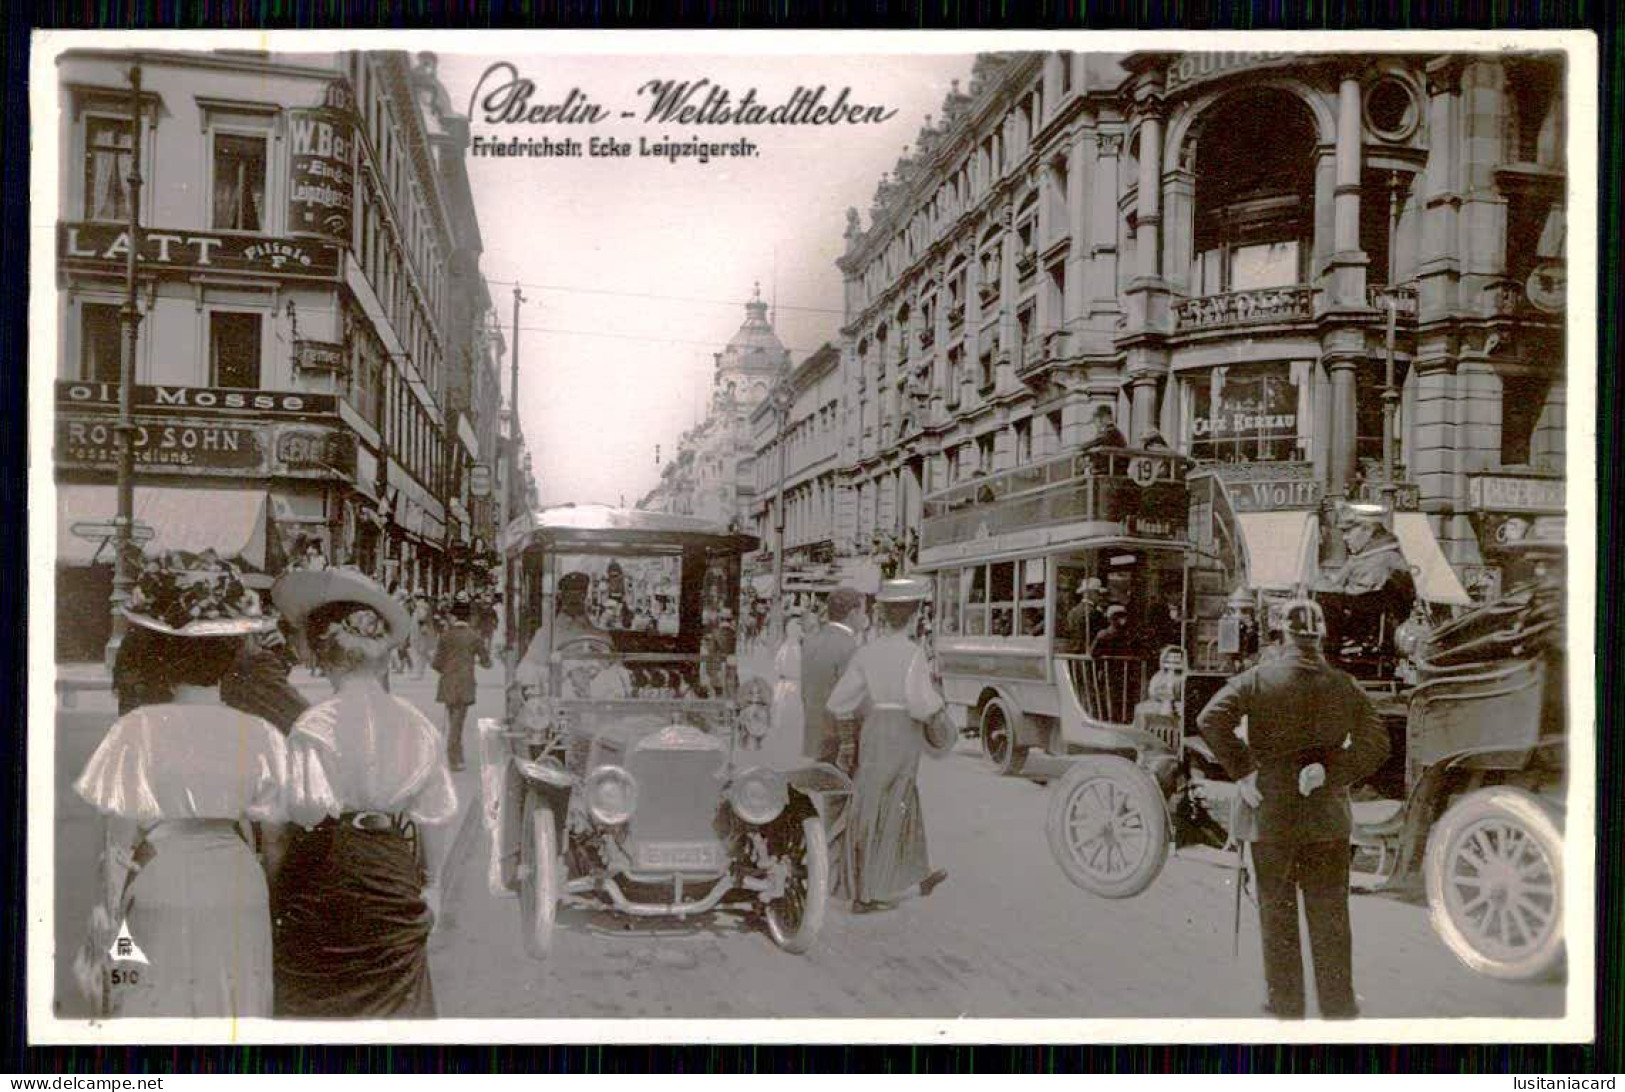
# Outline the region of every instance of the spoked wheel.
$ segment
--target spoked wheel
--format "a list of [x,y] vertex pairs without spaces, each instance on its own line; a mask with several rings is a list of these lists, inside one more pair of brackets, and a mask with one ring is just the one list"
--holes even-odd
[[981,717],[981,736],[984,754],[1002,775],[1013,775],[1019,773],[1025,761],[1027,751],[1017,745],[1015,730],[1009,712],[1002,701],[995,699],[984,705]]
[[783,895],[767,904],[765,918],[769,935],[776,945],[788,952],[799,954],[806,952],[815,941],[822,927],[828,902],[829,862],[827,836],[821,819],[813,814],[796,823],[787,822],[775,852],[790,865]]
[[1071,883],[1105,898],[1126,898],[1140,893],[1157,877],[1167,857],[1169,840],[1168,812],[1160,790],[1152,777],[1133,763],[1117,756],[1092,756],[1078,760],[1052,791],[1046,829],[1052,855]]
[[1552,811],[1534,795],[1514,787],[1500,786],[1471,793],[1449,809],[1430,833],[1425,865],[1426,886],[1434,928],[1459,959],[1475,971],[1498,979],[1521,980],[1547,976],[1559,966],[1564,950],[1562,919],[1562,835]]
[[537,960],[545,960],[550,953],[558,904],[558,854],[556,825],[552,809],[544,803],[534,801],[527,804],[521,862],[519,901],[524,946],[528,954]]

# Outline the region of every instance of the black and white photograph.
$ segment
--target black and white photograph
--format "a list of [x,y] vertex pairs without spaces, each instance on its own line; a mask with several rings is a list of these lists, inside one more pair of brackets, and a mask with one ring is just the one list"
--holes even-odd
[[35,32],[32,68],[28,940],[30,1037],[41,1042],[1540,1042],[1589,1040],[1594,1024],[1596,46],[1573,32],[1217,33]]

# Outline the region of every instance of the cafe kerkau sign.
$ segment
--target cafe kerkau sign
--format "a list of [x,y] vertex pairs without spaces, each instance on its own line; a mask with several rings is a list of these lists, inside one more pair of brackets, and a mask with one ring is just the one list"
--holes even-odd
[[[312,240],[154,228],[142,231],[137,264],[156,270],[183,272],[213,272],[258,274],[286,278],[337,278],[340,268],[340,252],[337,246]],[[58,255],[62,264],[123,273],[130,250],[129,230],[115,224],[61,222],[58,226]]]

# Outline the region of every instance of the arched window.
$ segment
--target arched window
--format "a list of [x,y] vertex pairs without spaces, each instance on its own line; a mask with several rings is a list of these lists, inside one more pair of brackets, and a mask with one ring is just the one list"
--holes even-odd
[[1313,230],[1313,180],[1316,139],[1313,119],[1305,105],[1290,93],[1269,89],[1237,94],[1212,108],[1197,139],[1195,158],[1195,243],[1191,282],[1193,296],[1306,283]]

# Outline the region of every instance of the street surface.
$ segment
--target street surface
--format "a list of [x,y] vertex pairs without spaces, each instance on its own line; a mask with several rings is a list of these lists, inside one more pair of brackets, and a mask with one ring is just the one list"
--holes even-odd
[[[531,1018],[983,1017],[1254,1017],[1263,996],[1255,910],[1244,907],[1239,956],[1232,957],[1232,873],[1204,863],[1172,857],[1160,878],[1138,898],[1115,902],[1094,897],[1070,885],[1050,858],[1044,835],[1046,788],[1032,780],[997,777],[967,741],[956,754],[923,763],[920,787],[934,865],[951,876],[929,899],[910,901],[891,913],[854,916],[833,902],[820,941],[806,957],[781,953],[766,936],[729,917],[655,925],[566,907],[547,963],[528,959],[521,944],[516,899],[492,897],[486,886],[488,844],[477,816],[471,819],[472,853],[446,876],[445,907],[430,949],[437,1002],[442,1016]],[[1433,935],[1424,907],[1372,897],[1354,898],[1355,983],[1365,1015],[1384,1018],[1562,1015],[1560,983],[1509,984],[1477,976],[1459,964]],[[84,1015],[67,967],[86,921],[100,836],[95,816],[70,789],[113,714],[109,695],[84,695],[57,719],[57,981],[62,1015]],[[443,710],[433,704],[433,674],[422,680],[396,678],[393,689],[444,723]],[[500,671],[481,671],[479,716],[499,713]],[[479,778],[473,765],[456,779],[464,808],[478,803]],[[312,698],[326,696],[325,684],[300,675],[295,678]]]

